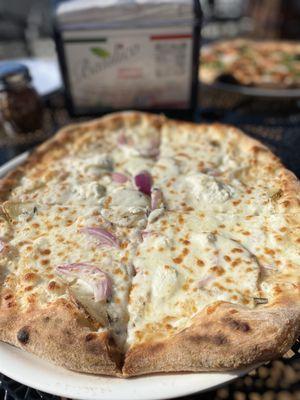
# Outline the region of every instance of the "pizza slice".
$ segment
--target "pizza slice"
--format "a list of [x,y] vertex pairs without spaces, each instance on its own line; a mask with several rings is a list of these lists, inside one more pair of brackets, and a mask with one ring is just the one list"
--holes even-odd
[[129,300],[128,349],[123,370],[125,374],[132,375],[166,371],[194,371],[238,368],[256,362],[264,361],[287,350],[296,338],[300,325],[299,312],[300,289],[299,256],[300,222],[289,223],[295,219],[295,215],[281,216],[240,218],[236,216],[221,215],[169,212],[155,222],[149,224],[143,234],[143,241],[138,247],[133,263],[136,271]]
[[280,162],[265,146],[250,138],[234,127],[216,124],[210,125],[197,125],[167,121],[162,131],[159,157],[151,171],[155,186],[161,189],[168,210],[201,211],[236,213],[243,215],[267,215],[280,212],[292,212],[293,209],[297,210],[300,201],[299,192],[299,183],[296,177],[284,168]]
[[62,130],[52,139],[48,141],[31,154],[25,163],[7,176],[1,183],[0,190],[0,201],[31,202],[50,205],[54,204],[65,205],[97,205],[100,199],[123,184],[130,188],[134,187],[134,177],[143,171],[151,171],[159,151],[160,137],[160,131],[164,118],[157,116],[144,115],[136,113],[124,113],[110,116],[91,122],[70,126]]
[[1,246],[0,339],[74,370],[112,375],[120,373],[120,362],[126,337],[128,317],[127,304],[131,284],[132,272],[131,255],[134,251],[134,243],[129,239],[136,234],[125,228],[119,228],[111,225],[99,214],[99,207],[42,206],[31,203],[5,203],[0,222]]

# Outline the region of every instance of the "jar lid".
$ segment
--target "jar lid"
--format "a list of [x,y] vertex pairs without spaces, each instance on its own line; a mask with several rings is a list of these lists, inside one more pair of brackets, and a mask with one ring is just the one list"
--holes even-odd
[[16,62],[0,62],[0,84],[5,86],[10,83],[19,82],[20,80],[24,80],[28,83],[31,79],[30,73],[28,67],[23,64]]

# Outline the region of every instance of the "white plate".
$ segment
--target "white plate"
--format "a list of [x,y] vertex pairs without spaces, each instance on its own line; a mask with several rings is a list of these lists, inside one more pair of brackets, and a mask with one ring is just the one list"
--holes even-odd
[[[92,400],[145,400],[168,399],[208,390],[228,382],[249,372],[253,367],[247,369],[229,372],[217,373],[193,373],[165,374],[126,379],[99,376],[77,373],[56,366],[33,355],[4,343],[0,343],[0,371],[9,377],[23,384],[48,393],[73,399]],[[24,153],[4,165],[0,169],[0,178],[9,171],[26,159],[28,153]]]

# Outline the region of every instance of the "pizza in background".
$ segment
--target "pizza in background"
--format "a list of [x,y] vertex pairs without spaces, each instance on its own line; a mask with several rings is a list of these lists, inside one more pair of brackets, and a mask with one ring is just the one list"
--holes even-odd
[[225,82],[247,86],[276,89],[295,88],[300,88],[300,44],[296,42],[272,41],[257,41],[245,39],[236,39],[232,40],[220,41],[202,47],[201,54],[199,77],[201,81],[207,84],[215,82]]

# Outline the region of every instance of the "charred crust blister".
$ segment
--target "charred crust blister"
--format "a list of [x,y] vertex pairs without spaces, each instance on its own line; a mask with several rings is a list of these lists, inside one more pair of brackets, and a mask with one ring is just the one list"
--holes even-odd
[[243,332],[248,332],[251,330],[250,325],[246,322],[237,320],[231,317],[226,317],[222,319],[222,322],[232,329],[233,330],[235,330]]
[[153,353],[161,351],[164,347],[164,344],[162,343],[156,343],[152,345],[151,346],[151,352]]
[[229,342],[228,338],[224,335],[223,334],[220,334],[212,336],[212,342],[216,345],[224,345],[229,343]]
[[215,345],[224,345],[229,343],[229,341],[227,337],[223,334],[207,335],[193,334],[195,335],[191,335],[187,338],[192,342],[197,344],[206,343],[211,343]]
[[85,336],[85,341],[88,342],[92,341],[92,340],[96,339],[97,335],[94,333],[90,333]]
[[18,331],[17,336],[18,341],[23,344],[27,344],[29,342],[30,334],[29,336],[29,331],[28,327],[23,327]]

